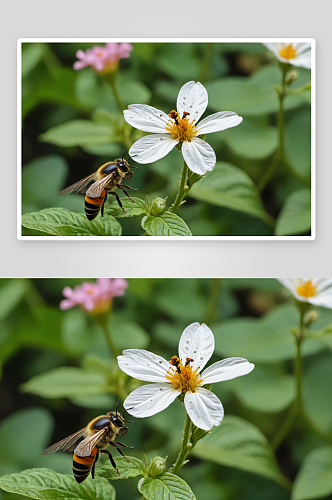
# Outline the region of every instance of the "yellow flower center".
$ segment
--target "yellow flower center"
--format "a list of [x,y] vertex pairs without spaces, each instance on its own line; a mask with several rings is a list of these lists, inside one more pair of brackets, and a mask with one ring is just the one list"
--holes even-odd
[[198,372],[199,368],[193,370],[190,364],[194,360],[190,358],[186,358],[184,366],[181,360],[177,357],[173,356],[169,363],[175,367],[169,369],[166,375],[167,380],[172,384],[175,389],[180,390],[184,393],[189,391],[194,393],[201,380],[201,378]]
[[171,119],[166,125],[166,129],[170,134],[172,138],[177,140],[181,142],[191,142],[192,137],[195,135],[195,128],[194,121],[196,120],[189,121],[188,117],[190,114],[186,112],[183,112],[182,119],[179,113],[174,110],[168,115]]
[[283,58],[288,60],[293,59],[297,56],[296,55],[297,49],[293,47],[293,44],[290,44],[285,47],[281,48],[279,51],[279,55]]
[[299,295],[307,299],[316,295],[316,290],[317,286],[313,285],[311,280],[309,280],[305,282],[298,286],[296,290]]

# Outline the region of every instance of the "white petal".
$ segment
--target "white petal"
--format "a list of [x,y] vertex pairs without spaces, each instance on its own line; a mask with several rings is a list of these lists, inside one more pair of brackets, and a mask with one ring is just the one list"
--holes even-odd
[[184,111],[190,113],[189,120],[191,123],[194,119],[197,124],[197,122],[207,108],[208,100],[208,94],[204,86],[199,82],[190,81],[185,84],[180,90],[177,100],[177,110],[181,117]]
[[317,281],[317,293],[321,292],[321,291],[325,290],[332,285],[332,278],[319,278]]
[[165,156],[174,148],[179,141],[172,139],[169,134],[155,134],[153,135],[148,135],[143,137],[134,143],[130,149],[129,154],[136,162],[144,164],[149,163],[156,161]]
[[197,322],[188,326],[182,333],[179,344],[179,356],[183,363],[185,362],[186,358],[191,358],[195,360],[192,365],[193,369],[197,369],[199,366],[202,370],[214,352],[215,342],[213,334],[209,327],[205,324],[200,324]]
[[210,391],[200,387],[198,387],[195,393],[189,392],[185,393],[184,403],[187,412],[194,425],[204,430],[210,430],[214,426],[218,426],[224,418],[224,410],[222,404],[216,395]]
[[190,170],[200,175],[204,175],[207,171],[211,171],[214,167],[216,163],[216,156],[212,147],[208,143],[201,139],[197,138],[193,138],[191,142],[184,142],[182,145],[182,153],[185,160]]
[[142,386],[136,389],[131,393],[129,395],[124,402],[124,408],[132,415],[139,418],[148,417],[153,415],[167,408],[176,398],[182,392],[171,388],[171,384],[161,384],[151,384]]
[[202,120],[196,127],[197,136],[198,135],[204,134],[221,131],[236,126],[242,122],[243,118],[237,115],[236,113],[228,111],[223,112],[219,112],[211,115]]
[[289,61],[291,65],[293,65],[299,67],[303,67],[307,69],[311,69],[311,51],[307,52],[306,52]]
[[321,307],[332,308],[332,291],[331,289],[323,291],[316,295],[318,296],[308,298],[308,302],[314,305]]
[[311,43],[309,42],[305,42],[307,43],[302,43],[294,44],[296,47],[297,51],[297,55],[299,55],[310,49],[311,52]]
[[165,127],[167,122],[170,120],[169,116],[162,111],[148,105],[135,104],[128,106],[129,110],[124,110],[124,117],[127,122],[134,127],[140,130],[148,132],[161,133],[165,133],[166,131]]
[[293,294],[297,293],[296,292],[296,285],[297,279],[291,278],[277,278],[278,281],[287,289]]
[[166,382],[166,372],[172,366],[164,358],[148,351],[137,349],[130,349],[128,350],[124,350],[122,355],[118,356],[118,362],[120,369],[129,375],[139,380],[154,382]]
[[237,358],[228,358],[217,362],[213,364],[201,373],[202,381],[202,385],[215,383],[229,380],[245,375],[249,373],[254,369],[255,365],[249,362],[243,358]]
[[277,56],[279,53],[279,49],[278,51],[279,45],[279,43],[263,43],[263,45],[267,47],[273,54]]

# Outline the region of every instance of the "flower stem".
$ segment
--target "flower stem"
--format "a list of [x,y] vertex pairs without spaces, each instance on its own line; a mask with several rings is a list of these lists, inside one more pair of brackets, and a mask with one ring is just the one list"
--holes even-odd
[[188,414],[186,414],[186,420],[182,439],[180,452],[174,465],[171,470],[172,474],[177,474],[180,469],[183,465],[185,461],[186,457],[193,447],[191,441],[190,443],[191,433],[192,423],[190,418]]
[[170,210],[173,213],[175,213],[181,204],[183,199],[189,190],[189,188],[187,184],[188,168],[188,167],[185,161],[183,159],[183,165],[180,182],[179,185],[179,190],[175,200]]
[[199,80],[202,84],[205,81],[207,76],[211,61],[212,54],[213,50],[213,43],[207,43],[205,47],[205,52],[203,62],[199,76]]
[[204,319],[204,323],[208,325],[212,322],[217,303],[220,288],[221,278],[214,278],[212,281],[212,285],[210,295],[208,301],[207,309],[205,315]]
[[107,342],[111,352],[115,358],[120,354],[117,348],[114,343],[111,333],[106,322],[102,322],[104,323],[100,323],[100,324],[102,328]]
[[116,72],[113,72],[105,74],[103,76],[105,80],[111,87],[113,94],[114,97],[120,112],[121,112],[125,109],[123,103],[117,90],[116,83],[115,85],[116,76]]

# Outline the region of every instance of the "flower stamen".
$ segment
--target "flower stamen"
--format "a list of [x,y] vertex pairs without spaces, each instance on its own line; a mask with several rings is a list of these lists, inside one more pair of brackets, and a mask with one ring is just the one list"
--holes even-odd
[[179,113],[173,109],[169,115],[169,116],[173,121],[170,120],[165,127],[167,131],[172,137],[172,138],[177,140],[181,142],[191,142],[191,140],[195,134],[195,130],[194,119],[190,123],[188,117],[191,114],[185,111],[184,111],[181,118]]
[[289,44],[285,47],[284,45],[279,51],[279,53],[280,57],[281,57],[288,60],[293,59],[296,57],[297,50],[294,46],[293,48],[293,44]]
[[299,295],[307,299],[316,295],[316,291],[317,285],[313,285],[312,280],[308,280],[297,287],[296,290],[298,294]]
[[171,360],[170,359],[170,364],[174,366],[177,369],[175,370],[171,368],[167,371],[166,378],[169,382],[173,385],[174,389],[180,390],[184,393],[189,391],[191,392],[195,392],[196,388],[200,385],[201,379],[199,372],[198,373],[199,367],[195,371],[190,365],[194,360],[191,358],[186,358],[185,364],[183,365],[181,360],[177,356],[173,356]]

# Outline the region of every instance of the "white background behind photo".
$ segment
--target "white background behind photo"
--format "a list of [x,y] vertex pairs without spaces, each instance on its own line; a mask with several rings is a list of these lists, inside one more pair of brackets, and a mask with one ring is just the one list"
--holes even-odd
[[[168,2],[155,0],[131,0],[127,2],[70,0],[13,0],[2,2],[0,7],[2,56],[1,87],[1,166],[2,174],[1,207],[2,238],[0,268],[0,277],[54,277],[59,276],[86,277],[111,276],[132,277],[145,276],[186,277],[229,276],[238,277],[295,276],[305,274],[319,276],[331,276],[331,198],[332,174],[330,148],[331,85],[332,81],[330,32],[331,2],[327,0],[306,1],[292,0],[274,2],[266,0],[198,1],[169,0]],[[317,68],[316,127],[316,241],[171,241],[166,238],[159,241],[142,238],[138,241],[53,241],[18,241],[16,234],[16,154],[16,44],[18,38],[108,38],[112,37],[135,38],[159,37],[188,38],[308,37],[316,39]]]

